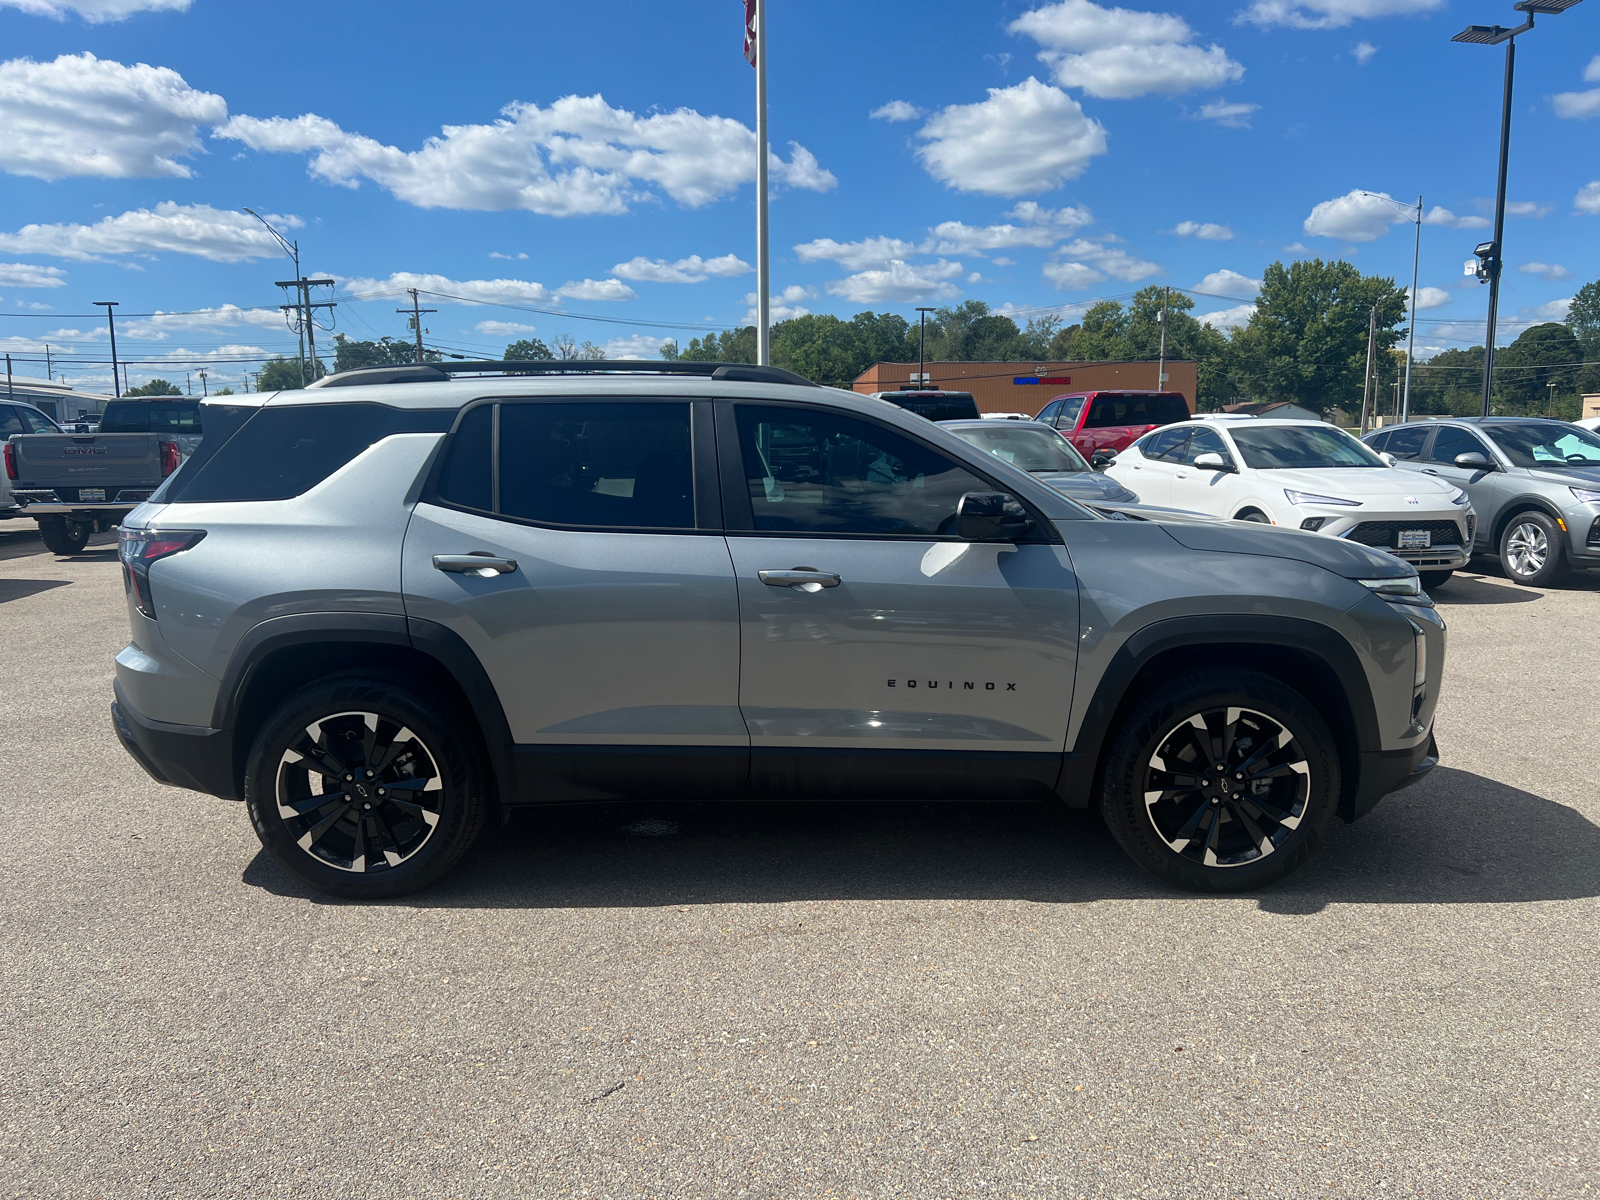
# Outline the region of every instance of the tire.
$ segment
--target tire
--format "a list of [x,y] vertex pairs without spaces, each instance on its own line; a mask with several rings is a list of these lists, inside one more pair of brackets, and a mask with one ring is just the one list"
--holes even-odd
[[[1124,709],[1108,743],[1101,795],[1102,814],[1114,837],[1134,860],[1173,885],[1200,892],[1233,892],[1261,888],[1286,876],[1315,851],[1333,817],[1341,786],[1336,742],[1321,715],[1301,695],[1274,678],[1252,670],[1227,668],[1186,674],[1145,691]],[[1175,767],[1197,762],[1205,738],[1205,771],[1186,772]],[[1214,772],[1218,752],[1226,752],[1227,772]],[[1240,767],[1257,778],[1240,783]],[[1270,749],[1286,732],[1290,740]],[[1192,719],[1205,723],[1203,736]]]
[[1271,524],[1270,518],[1258,510],[1252,509],[1248,509],[1238,514],[1234,519],[1246,522],[1255,523]]
[[347,672],[313,683],[286,700],[262,725],[246,764],[245,797],[250,819],[265,849],[284,869],[316,890],[343,898],[374,899],[399,896],[427,886],[452,868],[477,837],[490,805],[489,777],[475,734],[461,712],[416,693],[397,679],[368,672]]
[[1421,585],[1425,591],[1433,591],[1445,585],[1451,578],[1454,570],[1441,570],[1439,571],[1425,571],[1419,572]]
[[1526,511],[1513,516],[1502,533],[1499,548],[1501,566],[1508,578],[1524,586],[1547,586],[1560,582],[1571,570],[1565,551],[1565,535],[1550,517],[1539,511]]
[[49,550],[58,555],[70,555],[80,553],[88,542],[91,526],[68,522],[63,516],[42,516],[36,518],[43,541]]

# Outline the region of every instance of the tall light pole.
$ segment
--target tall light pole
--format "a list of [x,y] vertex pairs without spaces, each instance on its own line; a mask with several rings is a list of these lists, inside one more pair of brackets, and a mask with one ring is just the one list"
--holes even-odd
[[[286,239],[262,217],[252,209],[244,208],[243,211],[254,217],[264,226],[294,263],[296,280],[301,279],[301,273],[297,241],[291,242]],[[300,309],[299,331],[299,358],[302,387],[306,382],[306,327],[309,323],[310,313]]]
[[1420,235],[1423,216],[1423,198],[1420,194],[1415,206],[1406,205],[1382,193],[1361,192],[1365,196],[1381,200],[1409,213],[1415,225],[1413,279],[1408,307],[1410,317],[1403,401],[1398,409],[1401,422],[1409,421],[1409,404],[1412,367],[1414,356],[1420,252]]
[[1490,45],[1506,44],[1506,52],[1493,241],[1478,245],[1474,252],[1481,264],[1476,274],[1490,284],[1486,327],[1484,370],[1482,394],[1482,416],[1489,417],[1493,380],[1499,284],[1503,263],[1503,238],[1515,54],[1515,37],[1533,29],[1535,14],[1557,15],[1576,5],[1581,0],[1517,0],[1512,9],[1526,14],[1526,23],[1517,27],[1471,25],[1452,38],[1453,42]]
[[118,365],[115,338],[113,310],[120,302],[91,302],[97,306],[107,307],[108,322],[112,363],[112,371],[114,395],[118,398],[122,395],[118,373]]
[[920,316],[919,357],[919,363],[918,382],[919,386],[927,386],[925,364],[926,313],[938,311],[936,308],[920,307],[916,309]]

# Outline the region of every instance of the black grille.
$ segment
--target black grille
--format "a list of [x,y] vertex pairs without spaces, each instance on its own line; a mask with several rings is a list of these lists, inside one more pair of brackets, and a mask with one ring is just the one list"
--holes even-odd
[[1430,534],[1432,546],[1459,545],[1461,538],[1460,527],[1453,521],[1387,521],[1383,522],[1362,522],[1343,536],[1347,539],[1377,548],[1396,549],[1400,531],[1427,530]]
[[1600,518],[1596,518],[1587,534],[1586,545],[1592,547],[1600,547]]

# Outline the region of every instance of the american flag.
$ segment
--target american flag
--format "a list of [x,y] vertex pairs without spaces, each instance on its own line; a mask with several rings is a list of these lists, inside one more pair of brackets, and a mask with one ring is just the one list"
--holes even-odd
[[745,14],[744,56],[753,68],[756,64],[756,0],[744,0]]

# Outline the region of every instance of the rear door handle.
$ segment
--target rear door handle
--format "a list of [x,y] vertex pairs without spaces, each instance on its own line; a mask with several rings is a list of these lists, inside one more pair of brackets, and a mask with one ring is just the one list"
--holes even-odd
[[798,567],[786,570],[758,570],[758,577],[763,584],[775,587],[786,587],[811,593],[841,585],[841,577],[837,574],[804,567]]
[[451,573],[472,574],[487,578],[493,575],[508,574],[516,571],[518,567],[516,560],[492,556],[486,552],[471,552],[466,554],[441,554],[432,556],[433,567],[441,571]]

